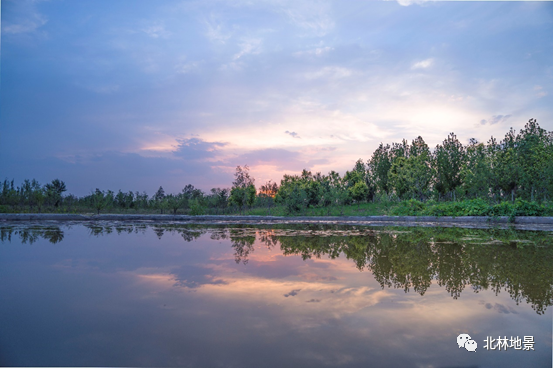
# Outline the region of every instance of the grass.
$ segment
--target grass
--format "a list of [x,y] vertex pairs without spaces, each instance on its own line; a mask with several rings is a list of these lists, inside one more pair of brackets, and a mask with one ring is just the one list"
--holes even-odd
[[[211,215],[246,215],[269,216],[396,216],[486,216],[494,217],[499,216],[508,216],[512,219],[517,216],[553,216],[553,202],[542,204],[520,200],[513,202],[502,202],[498,204],[492,204],[480,199],[452,202],[438,202],[432,201],[422,202],[415,200],[396,202],[391,201],[362,203],[324,208],[317,207],[305,208],[298,212],[288,214],[285,206],[259,207],[244,209],[241,213],[231,208],[224,209],[203,208],[200,214]],[[111,208],[102,210],[100,214],[160,214],[160,210],[148,209],[124,209]],[[86,207],[56,208],[43,208],[43,213],[57,213],[96,214],[95,210]],[[33,212],[27,208],[13,209],[6,206],[0,212],[37,213],[36,207]],[[190,209],[186,210],[180,209],[177,214],[193,214]],[[172,211],[165,210],[163,214],[172,214]]]
[[274,216],[374,216],[387,215],[389,207],[381,203],[361,203],[361,204],[338,206],[327,208],[308,208],[296,213],[288,214],[284,206],[275,206],[270,209],[270,211],[266,208],[254,208],[243,211],[243,215]]

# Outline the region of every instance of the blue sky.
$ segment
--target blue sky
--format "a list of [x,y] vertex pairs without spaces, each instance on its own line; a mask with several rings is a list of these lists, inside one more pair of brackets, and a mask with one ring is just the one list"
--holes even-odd
[[248,164],[258,186],[268,180],[279,181],[284,173],[295,174],[304,168],[321,172],[350,170],[359,157],[366,161],[380,142],[389,143],[422,136],[432,148],[453,131],[466,144],[471,137],[486,142],[492,135],[501,139],[511,126],[519,131],[530,118],[536,118],[542,127],[553,131],[553,2],[442,2],[378,1],[358,2],[328,1],[67,1],[45,1],[2,1],[2,117],[0,141],[0,175],[9,179],[35,178],[44,183],[58,177],[66,182],[69,191],[82,196],[95,188],[154,192],[161,184],[168,192],[176,192],[189,183],[207,191],[213,187],[230,187],[235,166]]

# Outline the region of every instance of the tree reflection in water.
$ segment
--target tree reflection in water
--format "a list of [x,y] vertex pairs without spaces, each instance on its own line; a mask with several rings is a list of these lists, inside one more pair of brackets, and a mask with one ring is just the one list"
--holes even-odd
[[[456,300],[469,284],[474,292],[489,289],[497,293],[504,289],[518,303],[526,300],[538,314],[542,314],[553,302],[553,249],[551,233],[543,232],[504,230],[483,230],[448,228],[402,228],[376,229],[357,227],[303,225],[299,226],[208,226],[168,224],[111,225],[85,224],[91,236],[100,236],[112,233],[123,234],[145,232],[150,226],[160,240],[165,233],[179,233],[187,243],[207,233],[213,240],[230,239],[236,262],[247,264],[250,253],[254,251],[255,245],[273,248],[279,247],[284,255],[297,255],[305,259],[327,257],[331,259],[345,257],[353,262],[360,271],[369,270],[382,288],[399,288],[408,293],[411,289],[423,296],[434,280]],[[0,226],[0,240],[4,242],[11,241],[12,236],[19,236],[21,243],[32,244],[41,238],[55,244],[64,240],[64,231],[58,226]]]

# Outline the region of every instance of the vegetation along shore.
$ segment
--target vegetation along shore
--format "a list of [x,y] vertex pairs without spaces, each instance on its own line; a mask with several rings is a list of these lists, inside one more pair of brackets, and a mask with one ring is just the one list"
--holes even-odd
[[512,127],[500,142],[493,137],[485,143],[472,139],[464,146],[453,132],[432,151],[420,136],[409,142],[404,139],[401,143],[380,144],[366,163],[361,159],[343,176],[333,170],[326,175],[305,170],[299,175],[285,175],[280,183],[267,182],[257,188],[247,166],[237,166],[232,188],[212,188],[208,194],[188,183],[180,193],[166,194],[162,186],[151,196],[144,192],[128,192],[97,189],[89,194],[81,197],[66,193],[66,184],[58,178],[43,186],[36,180],[26,180],[19,186],[6,178],[0,187],[0,213],[107,213],[132,214],[165,213],[191,215],[227,215],[232,214],[274,216],[484,216],[494,217],[506,216],[513,221],[516,216],[553,216],[553,133],[542,129],[533,118],[517,133]]

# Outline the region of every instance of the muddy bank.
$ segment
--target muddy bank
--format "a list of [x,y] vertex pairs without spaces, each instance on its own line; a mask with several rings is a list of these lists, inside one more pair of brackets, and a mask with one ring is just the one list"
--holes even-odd
[[378,226],[430,226],[476,228],[489,228],[494,227],[505,228],[512,227],[523,230],[540,230],[553,231],[553,217],[516,217],[514,223],[510,223],[508,217],[463,216],[459,217],[413,216],[322,216],[299,216],[289,217],[267,216],[221,216],[213,215],[197,216],[161,214],[103,214],[97,215],[67,214],[0,214],[0,222],[28,222],[32,223],[55,222],[68,222],[72,223],[87,222],[147,222],[205,224],[299,224],[332,224]]

